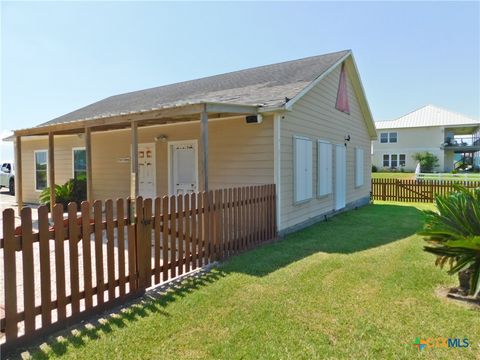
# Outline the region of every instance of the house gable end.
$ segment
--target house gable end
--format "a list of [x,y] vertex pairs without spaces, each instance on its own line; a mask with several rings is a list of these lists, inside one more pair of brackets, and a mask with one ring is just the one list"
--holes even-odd
[[[309,85],[299,92],[297,96],[289,101],[284,107],[288,110],[293,110],[298,101],[299,101],[314,89],[318,87],[319,84],[329,77],[332,72],[339,71],[343,62],[345,65],[349,80],[349,87],[348,91],[353,91],[360,109],[371,140],[375,140],[377,138],[377,134],[374,121],[366,98],[365,93],[352,53],[350,52],[343,57],[328,70],[309,84]],[[335,101],[333,105],[335,108]]]

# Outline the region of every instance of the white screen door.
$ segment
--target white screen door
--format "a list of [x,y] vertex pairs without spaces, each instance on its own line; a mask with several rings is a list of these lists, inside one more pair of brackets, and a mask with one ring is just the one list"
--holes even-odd
[[139,195],[145,198],[153,198],[156,196],[155,177],[155,145],[152,143],[143,143],[138,145],[138,160],[139,168],[138,172],[139,182]]
[[179,142],[171,145],[171,190],[173,194],[183,194],[195,192],[197,191],[198,176],[197,175],[197,149],[196,142],[190,141],[186,142]]
[[340,145],[336,145],[335,150],[335,158],[336,156],[335,167],[335,210],[341,209],[345,207],[346,195],[346,147],[342,144]]

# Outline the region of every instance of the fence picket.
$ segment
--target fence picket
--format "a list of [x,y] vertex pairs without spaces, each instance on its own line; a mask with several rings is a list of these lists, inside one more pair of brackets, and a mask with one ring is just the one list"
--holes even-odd
[[185,271],[187,274],[190,270],[191,264],[191,218],[193,217],[193,213],[191,211],[191,207],[190,194],[187,193],[184,198],[185,224],[185,234],[184,238],[185,242]]
[[164,282],[168,280],[169,250],[169,199],[166,195],[162,199],[162,212],[163,226],[162,249],[162,279]]
[[97,305],[102,305],[104,302],[104,281],[103,258],[103,234],[102,211],[102,204],[100,200],[95,201],[93,206],[94,218],[94,224],[95,246],[95,267],[96,273]]
[[144,211],[143,207],[144,205],[142,197],[137,197],[135,201],[136,217],[135,223],[136,225],[136,236],[135,241],[136,255],[136,262],[137,266],[136,270],[137,274],[137,283],[138,289],[144,290],[146,287],[145,260],[145,256],[146,252],[145,247],[145,227],[143,226],[144,222]]
[[90,225],[90,204],[85,201],[81,203],[82,223],[82,241],[83,263],[84,284],[85,302],[85,308],[89,309],[93,307],[93,300],[92,277],[91,248],[91,240],[90,236],[91,232]]
[[51,290],[50,247],[50,243],[48,215],[48,208],[45,206],[40,206],[38,209],[39,241],[40,269],[41,289],[41,303],[42,327],[46,327],[51,324]]
[[24,322],[25,328],[25,333],[28,334],[32,333],[35,329],[35,315],[34,311],[35,305],[35,295],[34,291],[35,285],[34,283],[33,250],[32,217],[31,208],[25,207],[21,209],[21,213],[22,248],[23,281],[24,312],[25,318]]
[[107,250],[107,269],[108,291],[108,301],[112,301],[115,297],[115,273],[114,244],[114,226],[113,205],[113,201],[109,198],[105,203],[106,220]]
[[72,309],[72,315],[77,315],[80,311],[80,301],[79,278],[78,250],[79,234],[79,221],[77,218],[77,205],[74,201],[68,204],[68,226],[69,250],[70,272],[71,299]]
[[14,209],[7,209],[3,211],[3,227],[4,249],[4,257],[5,307],[5,331],[6,341],[10,341],[17,338],[17,324],[18,320],[17,311],[17,292],[16,269],[16,247]]
[[154,265],[153,263],[154,271],[154,283],[156,284],[160,283],[160,266],[161,236],[162,211],[162,207],[161,198],[157,197],[155,200],[154,228],[155,233],[154,244]]
[[62,320],[66,318],[66,304],[67,306],[66,293],[65,277],[64,240],[65,239],[64,232],[63,204],[56,204],[53,208],[53,214],[55,238],[55,261],[56,283],[57,307],[58,320]]
[[121,297],[125,296],[126,292],[125,283],[125,228],[124,207],[124,203],[123,199],[119,198],[116,202],[117,216],[117,233],[118,255],[118,265],[119,287],[119,296]]
[[198,213],[197,208],[198,210],[196,198],[197,200],[197,196],[194,192],[191,197],[191,209],[192,215],[191,222],[191,226],[192,232],[191,230],[192,254],[192,270],[196,269],[197,267],[198,242],[197,219]]
[[177,218],[176,205],[176,197],[171,195],[170,200],[170,229],[171,234],[170,243],[170,277],[172,278],[176,277],[177,250],[177,221],[176,216]]
[[205,218],[205,192],[197,193],[198,197],[198,205],[197,203],[198,211],[198,216],[197,220],[198,226],[198,245],[197,249],[198,255],[198,266],[201,267],[205,264],[204,259],[204,255],[205,233],[205,222],[204,224]]
[[144,232],[143,251],[143,270],[145,285],[145,287],[150,287],[152,284],[151,268],[152,266],[152,207],[152,198],[148,198],[143,201],[144,217],[144,224],[143,228]]
[[184,238],[183,229],[184,225],[183,202],[183,195],[179,194],[177,197],[177,205],[178,219],[177,226],[178,238],[177,242],[178,246],[178,275],[182,275],[183,273],[184,253],[183,248],[184,242]]

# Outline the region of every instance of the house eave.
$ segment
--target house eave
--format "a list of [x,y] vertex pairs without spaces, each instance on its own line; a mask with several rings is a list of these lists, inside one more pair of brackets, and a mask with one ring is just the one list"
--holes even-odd
[[199,119],[200,114],[204,111],[210,114],[217,114],[216,119],[223,116],[242,115],[257,115],[259,107],[254,105],[225,103],[207,102],[199,102],[192,104],[185,104],[134,112],[124,113],[77,120],[68,122],[53,124],[24,129],[15,130],[13,136],[24,136],[45,135],[49,133],[62,134],[72,134],[83,132],[86,128],[97,129],[116,129],[130,126],[132,122],[136,122],[140,126],[146,126],[155,123],[161,124],[170,123],[186,122]]

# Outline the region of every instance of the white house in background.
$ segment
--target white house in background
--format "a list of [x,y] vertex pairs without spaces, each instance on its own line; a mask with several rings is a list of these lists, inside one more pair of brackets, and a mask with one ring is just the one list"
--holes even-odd
[[378,138],[372,142],[372,164],[379,169],[404,169],[408,171],[414,171],[417,163],[413,158],[414,154],[420,152],[431,152],[439,158],[439,165],[436,170],[440,172],[449,172],[455,169],[471,169],[480,167],[480,121],[472,118],[431,105],[427,105],[395,120],[387,121],[377,121],[376,125]]

